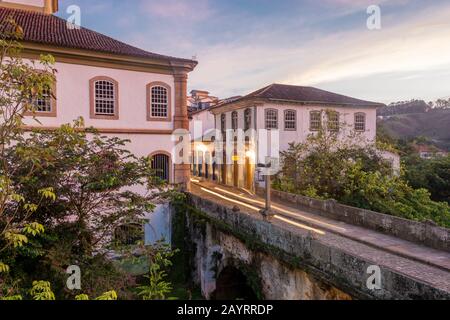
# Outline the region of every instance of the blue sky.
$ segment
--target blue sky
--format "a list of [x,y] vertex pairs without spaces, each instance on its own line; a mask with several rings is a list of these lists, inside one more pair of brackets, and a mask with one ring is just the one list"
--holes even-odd
[[[61,0],[59,16],[68,17],[66,10],[69,5],[76,4],[80,6],[82,15],[82,25],[144,49],[154,52],[188,58],[195,56],[199,62],[197,69],[190,75],[189,88],[207,90],[220,97],[245,94],[271,83],[283,83],[301,85],[310,85],[344,94],[385,103],[416,98],[431,100],[450,96],[450,1],[445,0],[256,0],[119,0]],[[377,4],[381,9],[381,30],[369,30],[366,25],[368,5]]]

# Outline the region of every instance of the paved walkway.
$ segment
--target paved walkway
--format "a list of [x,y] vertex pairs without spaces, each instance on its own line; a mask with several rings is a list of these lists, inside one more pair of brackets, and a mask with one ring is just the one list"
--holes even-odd
[[[392,268],[396,270],[417,278],[438,285],[450,292],[450,253],[441,251],[358,226],[323,217],[303,209],[295,208],[274,202],[273,209],[276,215],[273,222],[294,230],[314,233],[320,240],[367,258],[372,261]],[[264,199],[241,190],[207,182],[193,182],[192,193],[229,206],[238,206],[244,214],[259,215],[259,210],[264,207]]]

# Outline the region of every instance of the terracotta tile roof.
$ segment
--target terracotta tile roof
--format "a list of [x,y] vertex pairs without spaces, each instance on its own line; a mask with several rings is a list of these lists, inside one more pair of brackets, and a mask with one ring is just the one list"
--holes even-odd
[[24,35],[23,41],[60,47],[79,49],[121,55],[162,60],[171,60],[183,62],[194,62],[191,60],[172,57],[149,52],[132,46],[91,30],[84,28],[70,30],[67,26],[67,21],[56,16],[35,12],[6,8],[0,8],[0,31],[4,31],[7,26],[4,22],[11,16],[23,29]]
[[[283,102],[296,102],[300,103],[340,105],[373,107],[379,107],[384,106],[384,104],[368,101],[358,99],[338,94],[312,87],[311,87],[277,84],[272,84],[231,102],[230,103],[251,99],[258,99]],[[225,103],[219,106],[222,106],[229,103]]]

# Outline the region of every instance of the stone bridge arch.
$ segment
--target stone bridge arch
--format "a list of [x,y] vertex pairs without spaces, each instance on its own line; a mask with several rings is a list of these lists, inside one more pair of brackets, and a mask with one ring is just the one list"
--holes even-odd
[[[260,248],[254,248],[243,240],[224,230],[220,226],[210,222],[206,222],[195,215],[189,215],[188,220],[190,240],[195,248],[194,266],[194,278],[196,283],[200,284],[203,296],[207,299],[229,300],[238,299],[244,299],[253,300],[257,299],[278,300],[350,300],[350,296],[342,291],[319,280],[302,270],[291,266],[279,260],[276,256],[266,252]],[[231,286],[223,285],[227,281],[235,281]],[[224,291],[229,288],[229,292]]]
[[228,265],[219,272],[216,279],[215,291],[211,295],[211,300],[251,300],[249,301],[257,300],[257,296],[250,284],[249,280],[245,274],[240,270],[236,267],[232,265]]

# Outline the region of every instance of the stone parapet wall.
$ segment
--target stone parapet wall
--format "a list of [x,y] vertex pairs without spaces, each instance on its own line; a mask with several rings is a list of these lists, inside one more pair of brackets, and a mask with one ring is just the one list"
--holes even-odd
[[[299,195],[283,192],[276,190],[272,190],[272,197],[274,201],[278,201],[296,207],[314,209],[316,213],[324,217],[363,227],[390,235],[409,241],[424,245],[436,249],[450,252],[450,230],[428,223],[424,223],[384,214],[368,210],[343,205],[333,200],[319,200]],[[257,193],[264,197],[264,189],[258,188]]]

